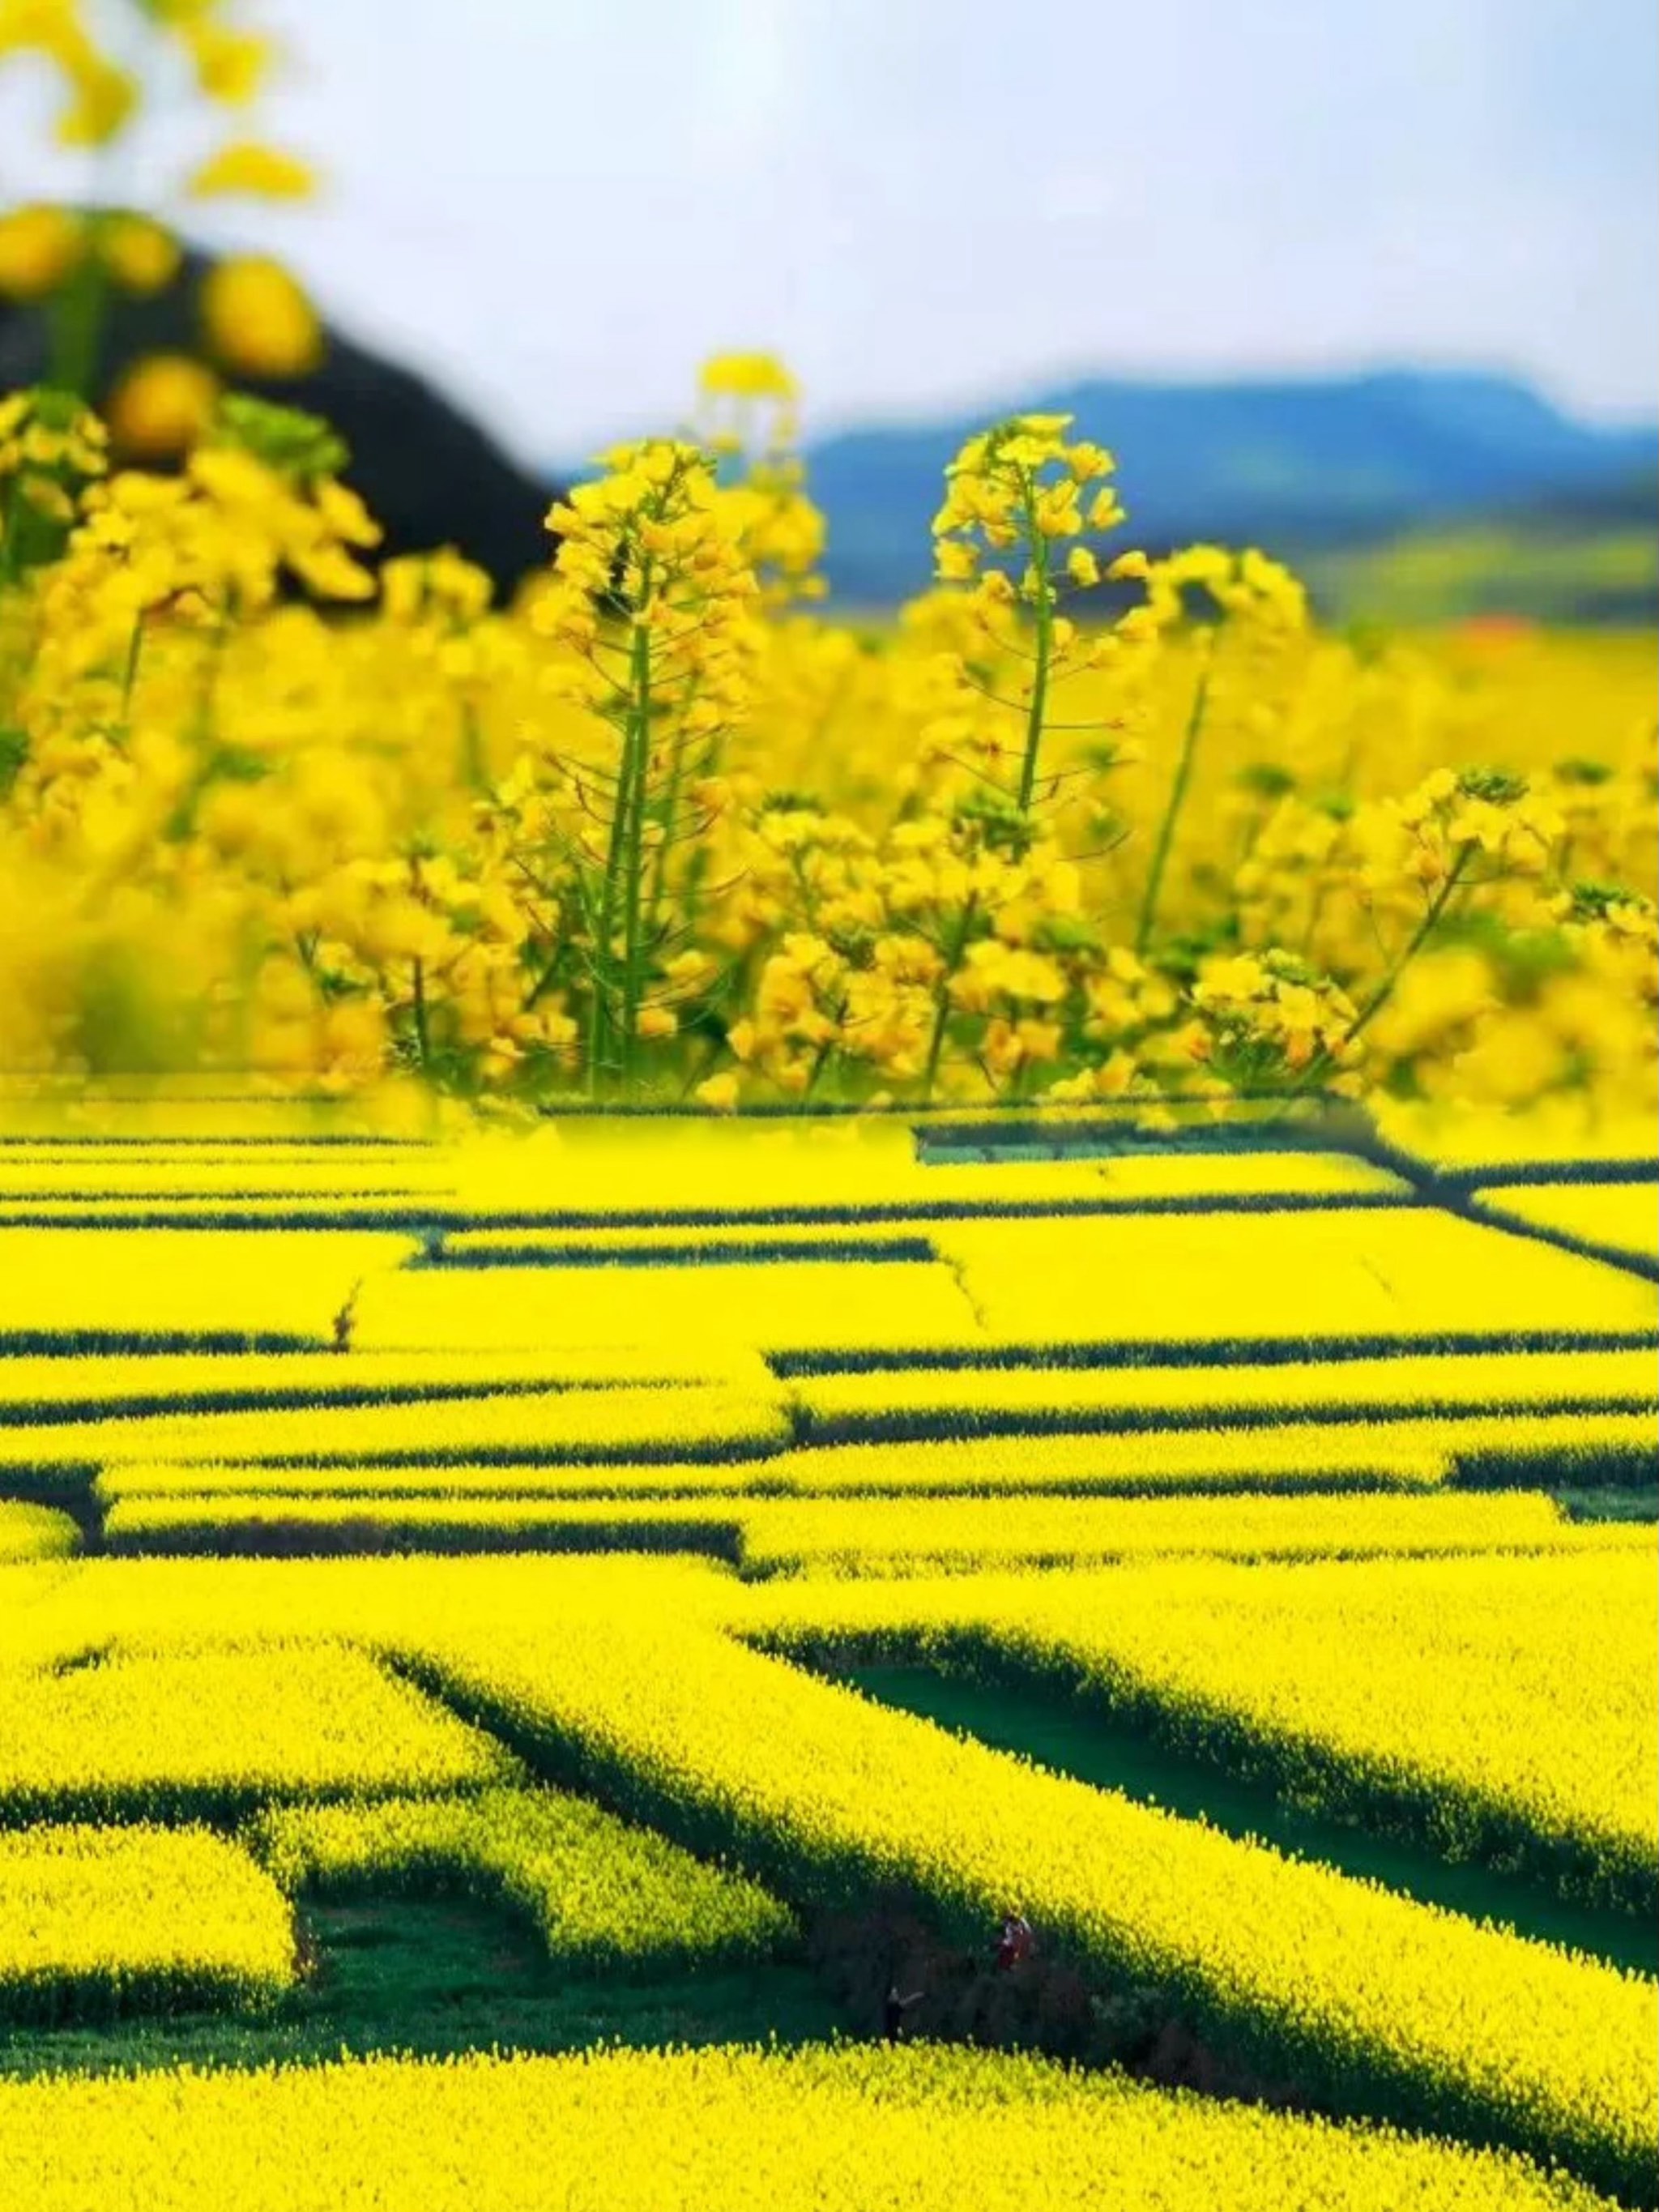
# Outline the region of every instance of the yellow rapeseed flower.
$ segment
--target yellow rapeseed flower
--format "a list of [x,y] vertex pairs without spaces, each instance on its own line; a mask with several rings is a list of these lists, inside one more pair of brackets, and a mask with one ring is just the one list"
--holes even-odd
[[303,376],[319,366],[324,353],[324,335],[314,308],[301,287],[281,263],[263,255],[224,259],[208,273],[202,285],[200,307],[204,331],[212,352],[233,374],[278,380]]

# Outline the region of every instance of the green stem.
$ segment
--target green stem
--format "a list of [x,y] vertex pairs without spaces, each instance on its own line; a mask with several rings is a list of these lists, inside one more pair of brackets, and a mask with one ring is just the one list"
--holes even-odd
[[970,893],[962,910],[944,974],[940,978],[935,1014],[923,1079],[921,1103],[931,1104],[950,1013],[949,988],[960,967],[976,911],[977,893]]
[[637,1037],[638,1016],[643,993],[643,901],[645,870],[644,838],[650,732],[651,688],[650,635],[644,624],[635,624],[630,667],[630,739],[632,780],[623,852],[624,966],[620,1056],[624,1095],[632,1083]]
[[98,380],[108,299],[108,275],[97,248],[96,219],[88,222],[86,251],[80,264],[57,294],[51,308],[48,382],[55,388],[90,402]]
[[428,1070],[430,1055],[428,1019],[425,994],[423,968],[421,959],[416,957],[412,962],[412,1012],[421,1068],[423,1073]]
[[1460,883],[1465,869],[1477,848],[1472,842],[1461,846],[1449,870],[1418,927],[1392,969],[1345,1030],[1341,1042],[1345,1046],[1358,1037],[1391,1000],[1407,967],[1428,942]]
[[1425,946],[1438,925],[1477,848],[1472,842],[1461,846],[1446,876],[1414,932],[1390,969],[1343,1032],[1335,1052],[1322,1047],[1292,1086],[1289,1096],[1298,1096],[1322,1078],[1342,1049],[1359,1037],[1391,1000],[1408,965]]
[[[838,1035],[834,1034],[820,1042],[814,1057],[813,1063],[800,1097],[799,1110],[805,1111],[809,1109],[813,1094],[838,1041]],[[846,1002],[844,999],[835,1008],[832,1016],[837,1034],[846,1014]]]
[[658,927],[666,890],[666,868],[680,802],[680,793],[684,781],[687,742],[683,733],[675,743],[660,820],[664,835],[654,858],[652,886],[647,910],[647,929],[653,933]]
[[1176,830],[1187,796],[1207,704],[1212,670],[1213,647],[1207,647],[1184,730],[1175,778],[1159,830],[1142,899],[1133,948],[1137,956],[1144,954],[1150,941],[1156,918],[1163,880]]
[[588,1013],[587,1052],[588,1090],[591,1097],[598,1095],[601,1064],[609,1044],[609,968],[624,819],[623,797],[627,758],[625,737],[623,773],[615,793],[592,956],[592,994]]
[[0,592],[11,587],[18,580],[19,564],[15,524],[18,503],[15,486],[8,486],[0,500]]
[[462,781],[467,787],[476,792],[484,792],[488,783],[480,726],[476,705],[471,700],[463,700],[460,708]]
[[130,727],[134,697],[144,640],[144,618],[142,609],[134,619],[123,670],[122,695],[122,720],[124,725]]
[[[590,1097],[598,1096],[601,1068],[611,1043],[610,972],[627,840],[633,775],[638,674],[641,639],[648,671],[648,635],[635,613],[630,656],[630,681],[635,686],[622,721],[622,752],[613,797],[592,956],[592,996],[589,1010],[587,1044],[588,1090]],[[650,577],[648,566],[642,580],[640,605],[642,610],[648,597]]]
[[1029,813],[1036,785],[1039,755],[1043,737],[1053,645],[1054,596],[1046,543],[1037,524],[1034,487],[1028,480],[1024,501],[1028,543],[1037,586],[1034,610],[1035,661],[1018,792],[1018,805],[1022,814]]
[[558,945],[537,974],[531,988],[522,1000],[523,1011],[527,1013],[534,1010],[555,981],[563,953],[563,945]]

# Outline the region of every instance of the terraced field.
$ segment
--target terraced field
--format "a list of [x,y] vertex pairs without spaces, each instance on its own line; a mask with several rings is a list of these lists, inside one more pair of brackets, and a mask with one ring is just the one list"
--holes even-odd
[[[1447,1159],[1340,1147],[1316,1124],[1207,1151],[1085,1120],[1043,1125],[571,1117],[532,1137],[461,1146],[307,1134],[252,1105],[168,1134],[37,1133],[0,1144],[0,2195],[56,2212],[97,2200],[112,2143],[133,2203],[245,2205],[465,2202],[468,2174],[529,2207],[549,2143],[578,2130],[618,2203],[658,2203],[666,2159],[688,2202],[778,2202],[810,2138],[825,2203],[980,2204],[1015,2135],[1023,2201],[1085,2202],[1107,2172],[1131,2201],[1166,2206],[1655,2204],[1659,1870],[1655,1686],[1659,1316],[1650,1160]],[[1018,1911],[1031,1955],[998,1965],[999,1925]],[[895,2049],[879,2048],[888,1992],[906,2003]]]

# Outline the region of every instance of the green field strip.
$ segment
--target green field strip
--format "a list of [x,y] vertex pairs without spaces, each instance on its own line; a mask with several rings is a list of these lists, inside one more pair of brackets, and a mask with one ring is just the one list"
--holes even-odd
[[149,1160],[122,1153],[94,1160],[82,1156],[34,1158],[0,1150],[0,1202],[31,1203],[55,1199],[76,1202],[224,1198],[453,1197],[454,1180],[441,1153],[428,1160],[396,1152],[350,1154],[337,1147],[290,1155],[192,1152]]
[[0,1497],[0,1565],[68,1558],[80,1547],[81,1532],[76,1519],[66,1512],[45,1504]]
[[354,1344],[373,1350],[533,1348],[667,1342],[684,1346],[741,1346],[763,1350],[798,1341],[842,1347],[961,1345],[981,1334],[952,1269],[938,1262],[892,1262],[866,1268],[855,1262],[782,1261],[653,1266],[647,1269],[576,1267],[425,1267],[380,1274],[366,1284],[355,1308]]
[[439,1236],[450,1216],[442,1206],[401,1200],[319,1203],[274,1200],[245,1202],[217,1200],[194,1203],[135,1206],[125,1201],[108,1206],[67,1207],[57,1204],[35,1209],[0,1207],[0,1231],[36,1230],[58,1231],[192,1234],[277,1231],[289,1233],[397,1233],[422,1243]]
[[[441,1148],[428,1139],[369,1130],[342,1131],[309,1127],[288,1131],[222,1129],[218,1131],[133,1129],[131,1103],[104,1099],[100,1105],[119,1105],[125,1126],[30,1130],[9,1127],[0,1133],[0,1157],[79,1158],[108,1152],[112,1157],[149,1153],[163,1158],[181,1152],[187,1155],[240,1157],[252,1150],[276,1156],[309,1157],[356,1152],[381,1158],[394,1152],[429,1156]],[[0,1105],[8,1108],[15,1102],[0,1085]],[[277,1103],[245,1100],[231,1102],[239,1107]]]
[[755,1389],[688,1383],[539,1390],[217,1413],[173,1413],[0,1426],[0,1486],[14,1468],[39,1480],[55,1468],[71,1477],[89,1464],[107,1468],[131,1462],[242,1463],[251,1467],[441,1466],[450,1462],[637,1461],[757,1456],[776,1451],[789,1441],[790,1427],[777,1396]]
[[1019,1369],[1011,1366],[802,1375],[793,1382],[792,1398],[805,1438],[825,1441],[1142,1427],[1170,1428],[1310,1419],[1378,1420],[1496,1412],[1632,1411],[1659,1405],[1658,1350],[1474,1355],[1419,1354],[1387,1359],[1280,1363],[1254,1368],[1237,1364]]
[[302,1352],[279,1355],[185,1354],[93,1358],[0,1357],[0,1431],[8,1426],[96,1421],[156,1413],[225,1413],[289,1407],[328,1407],[647,1385],[716,1384],[770,1391],[775,1387],[757,1353],[665,1346],[655,1347],[608,1346],[562,1352],[399,1353]]
[[703,1556],[738,1565],[744,1563],[747,1522],[731,1509],[684,1498],[640,1502],[599,1498],[550,1499],[272,1493],[128,1497],[110,1505],[100,1532],[104,1550],[134,1557],[174,1556],[307,1558],[459,1553],[559,1552],[575,1553],[658,1552]]
[[1248,1126],[1192,1127],[1174,1137],[1095,1129],[1041,1115],[1026,1122],[953,1128],[918,1126],[915,1133],[918,1158],[946,1192],[967,1169],[1011,1169],[1034,1158],[1090,1164],[1108,1196],[1131,1202],[1176,1197],[1206,1199],[1319,1196],[1334,1199],[1363,1193],[1408,1195],[1413,1184],[1376,1155],[1311,1143],[1302,1145],[1254,1138]]
[[1565,1899],[1519,1873],[1449,1860],[1407,1838],[1378,1835],[1286,1801],[1267,1783],[1218,1768],[1137,1724],[1056,1693],[1053,1683],[971,1676],[927,1655],[861,1656],[854,1645],[825,1655],[823,1662],[867,1697],[1091,1786],[1114,1790],[1187,1819],[1200,1820],[1240,1841],[1259,1840],[1291,1856],[1313,1861],[1417,1900],[1650,1976],[1659,1972],[1659,1930],[1635,1915]]
[[517,1204],[490,1210],[458,1205],[441,1196],[376,1194],[335,1197],[237,1196],[149,1200],[119,1199],[0,1202],[0,1228],[147,1230],[401,1231],[429,1239],[495,1235],[527,1239],[526,1250],[539,1257],[542,1236],[583,1240],[631,1229],[672,1243],[704,1229],[722,1231],[742,1249],[795,1228],[838,1230],[853,1238],[861,1229],[924,1231],[933,1222],[1107,1219],[1121,1217],[1271,1215],[1394,1209],[1415,1202],[1411,1194],[1346,1192],[1331,1194],[1060,1200],[1025,1202],[1012,1199],[835,1206],[595,1212],[556,1207],[528,1211]]
[[128,1344],[155,1348],[326,1346],[333,1341],[335,1317],[364,1283],[383,1270],[395,1270],[419,1248],[411,1238],[386,1232],[290,1232],[266,1230],[240,1235],[205,1230],[182,1236],[160,1231],[0,1228],[0,1352],[109,1348]]
[[571,2206],[640,2212],[675,2206],[854,2212],[893,2203],[913,2212],[988,2212],[1006,2203],[1098,2212],[1127,2203],[1168,2212],[1277,2212],[1297,2201],[1327,2211],[1607,2212],[1607,2203],[1568,2177],[1504,2154],[1329,2123],[1260,2106],[1158,2091],[1121,2076],[1067,2070],[1026,2056],[920,2045],[888,2050],[842,2042],[788,2052],[739,2035],[725,2050],[684,2048],[706,2038],[665,2036],[662,2047],[536,2057],[508,2045],[445,2067],[388,2056],[368,2063],[143,2076],[119,2090],[76,2074],[0,2089],[0,2181],[35,2212],[82,2212],[88,2204],[143,2205],[152,2212],[218,2212],[227,2203],[340,2207],[375,2203],[446,2212],[540,2212],[555,2188]]
[[703,1554],[757,1577],[799,1574],[883,1577],[1078,1568],[1165,1557],[1219,1556],[1247,1560],[1653,1548],[1651,1531],[1638,1523],[1571,1521],[1542,1492],[1514,1493],[1231,1495],[1218,1499],[1022,1498],[1013,1513],[1004,1501],[974,1498],[653,1499],[346,1497],[300,1493],[127,1496],[112,1504],[100,1529],[105,1549],[129,1555],[283,1556],[465,1552],[659,1552]]
[[842,1634],[908,1660],[933,1660],[970,1678],[1048,1696],[1146,1732],[1171,1752],[1279,1790],[1298,1806],[1457,1858],[1516,1870],[1566,1898],[1611,1906],[1650,1921],[1659,1908],[1659,1774],[1652,1746],[1659,1721],[1650,1662],[1656,1638],[1654,1538],[1646,1531],[1614,1551],[1240,1565],[1218,1559],[1144,1563],[1117,1577],[981,1579],[957,1592],[935,1584],[784,1589],[757,1597],[757,1620],[776,1619],[775,1640],[811,1650]]
[[41,1826],[0,1837],[0,2019],[42,2025],[203,2007],[268,2011],[295,1979],[298,1966],[289,1908],[278,1888],[243,1850],[204,1829]]
[[753,1881],[695,1859],[652,1831],[631,1826],[586,1801],[554,1790],[488,1790],[461,1798],[396,1798],[283,1807],[255,1817],[240,1838],[286,1893],[332,1899],[395,1892],[465,1894],[513,1912],[532,1930],[549,1956],[574,1969],[651,1975],[676,1962],[686,1972],[769,1960],[799,1948],[800,1930],[788,1911]]
[[568,1232],[473,1231],[446,1234],[425,1265],[477,1268],[534,1266],[568,1267],[718,1265],[774,1261],[852,1262],[862,1265],[937,1261],[938,1255],[928,1239],[867,1228],[860,1233],[796,1225],[760,1234],[705,1228],[682,1233],[611,1230],[574,1236]]
[[56,1672],[0,1671],[0,1826],[46,1820],[234,1819],[271,1798],[444,1791],[515,1779],[516,1767],[502,1749],[352,1648],[270,1645],[254,1650],[104,1657]]
[[1650,1330],[1659,1322],[1659,1288],[1595,1262],[1428,1208],[1399,1207],[1235,1219],[1218,1216],[1116,1219],[1108,1224],[946,1224],[933,1232],[940,1252],[955,1263],[985,1333],[1005,1341],[1226,1342],[1240,1331],[1239,1285],[1249,1284],[1248,1326],[1252,1338],[1389,1334],[1431,1340],[1474,1328],[1492,1333]]
[[[380,2053],[449,2058],[495,2051],[582,2053],[585,2064],[597,2045],[684,2050],[720,2044],[825,2042],[859,2028],[805,1963],[787,1959],[689,1972],[680,1960],[655,1972],[586,1972],[569,1958],[553,1963],[522,1916],[456,1894],[426,1898],[406,1888],[336,1902],[307,1897],[295,1907],[295,1920],[314,1971],[259,2014],[177,2013],[159,2021],[134,2017],[9,2032],[0,2021],[0,2078],[177,2070],[314,2066]],[[203,2212],[219,2212],[223,2201],[217,2185],[203,2199]]]

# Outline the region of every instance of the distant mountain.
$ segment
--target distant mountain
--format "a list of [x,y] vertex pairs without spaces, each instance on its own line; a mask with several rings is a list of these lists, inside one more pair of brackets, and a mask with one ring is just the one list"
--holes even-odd
[[828,437],[809,449],[810,483],[830,519],[830,576],[836,596],[850,605],[886,605],[926,583],[930,566],[928,525],[940,497],[944,467],[972,430],[1012,411],[1067,412],[1084,434],[1112,448],[1130,521],[1121,540],[1157,549],[1198,538],[1255,543],[1290,556],[1372,544],[1419,527],[1522,504],[1628,502],[1646,483],[1646,516],[1652,522],[1659,428],[1609,429],[1574,421],[1525,384],[1494,374],[1398,371],[1326,380],[1190,384],[1099,380],[1012,398],[955,420],[872,427]]

